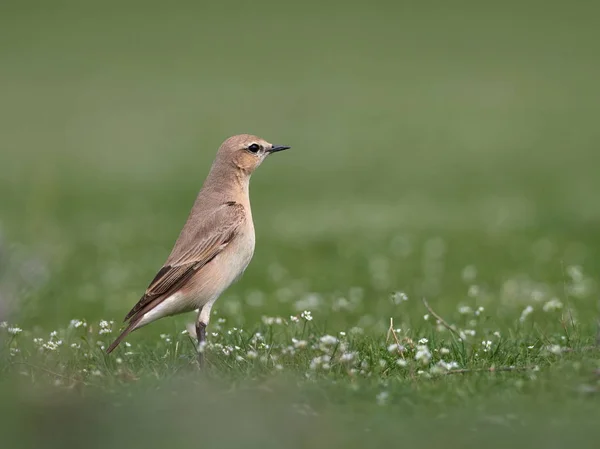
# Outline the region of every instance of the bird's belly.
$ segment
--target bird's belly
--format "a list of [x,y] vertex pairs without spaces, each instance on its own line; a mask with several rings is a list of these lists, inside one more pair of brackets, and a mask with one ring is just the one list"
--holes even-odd
[[253,228],[250,234],[237,239],[221,253],[215,257],[212,261],[203,267],[177,292],[167,298],[144,316],[136,328],[143,326],[163,317],[191,311],[200,308],[209,303],[213,303],[232,283],[239,279],[252,259],[255,243]]
[[252,258],[254,250],[254,232],[251,235],[244,238],[239,238],[218,255],[208,264],[198,271],[198,272],[182,290],[185,295],[192,298],[195,308],[199,308],[208,303],[214,301],[234,282],[239,279],[249,264]]

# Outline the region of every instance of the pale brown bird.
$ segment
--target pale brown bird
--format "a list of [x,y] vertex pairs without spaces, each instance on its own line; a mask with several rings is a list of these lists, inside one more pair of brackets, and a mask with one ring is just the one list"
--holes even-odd
[[167,260],[153,280],[142,297],[125,318],[128,323],[127,327],[109,347],[106,352],[111,353],[129,333],[160,318],[199,309],[195,327],[198,340],[199,362],[203,360],[202,354],[206,340],[206,327],[209,323],[211,308],[220,295],[243,274],[253,255],[255,244],[255,235],[249,197],[249,181],[253,172],[270,154],[291,148],[273,145],[256,136],[244,134],[231,137],[221,145],[203,186],[199,193],[188,218]]

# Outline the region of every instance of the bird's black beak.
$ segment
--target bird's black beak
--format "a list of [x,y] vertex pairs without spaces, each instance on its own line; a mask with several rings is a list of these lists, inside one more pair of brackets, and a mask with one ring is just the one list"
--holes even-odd
[[288,146],[283,146],[273,145],[271,149],[267,151],[270,153],[273,153],[285,150],[292,148]]

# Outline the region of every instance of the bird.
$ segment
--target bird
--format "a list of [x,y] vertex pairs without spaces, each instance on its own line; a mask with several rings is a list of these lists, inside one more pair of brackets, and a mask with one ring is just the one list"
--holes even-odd
[[182,230],[168,258],[149,285],[141,298],[125,317],[126,327],[107,349],[110,354],[131,332],[161,318],[191,311],[198,310],[195,326],[197,341],[198,363],[203,366],[206,341],[206,328],[209,324],[211,309],[218,298],[230,285],[240,278],[252,259],[255,247],[255,233],[249,197],[249,181],[254,171],[270,155],[292,147],[281,145],[274,145],[254,135],[242,134],[227,138],[219,148],[213,163]]

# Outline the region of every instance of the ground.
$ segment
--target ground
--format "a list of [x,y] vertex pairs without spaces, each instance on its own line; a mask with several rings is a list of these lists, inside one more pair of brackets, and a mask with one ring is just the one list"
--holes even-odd
[[[83,440],[88,447],[163,446],[258,447],[364,447],[385,445],[519,447],[596,447],[600,383],[598,351],[600,244],[598,89],[599,80],[597,9],[590,1],[565,5],[531,2],[400,5],[391,2],[327,4],[265,2],[210,5],[106,2],[99,6],[64,3],[51,5],[3,5],[0,17],[0,315],[1,435],[15,447],[67,447]],[[252,133],[293,149],[269,158],[252,178],[251,195],[257,238],[256,255],[242,279],[218,299],[209,328],[206,369],[201,374],[195,365],[194,345],[185,328],[194,315],[166,319],[133,333],[113,355],[102,351],[117,334],[122,320],[165,260],[221,141],[236,133]]]

